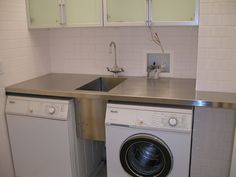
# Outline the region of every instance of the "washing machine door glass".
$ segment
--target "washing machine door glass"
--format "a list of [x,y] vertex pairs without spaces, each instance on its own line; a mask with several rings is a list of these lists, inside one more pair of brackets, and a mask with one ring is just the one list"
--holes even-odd
[[171,170],[173,162],[172,160],[172,156],[171,152],[166,144],[160,139],[154,136],[147,134],[138,134],[128,138],[123,144],[120,151],[120,159],[122,166],[127,173],[132,176],[138,177],[142,176],[143,177],[164,177],[168,175]]

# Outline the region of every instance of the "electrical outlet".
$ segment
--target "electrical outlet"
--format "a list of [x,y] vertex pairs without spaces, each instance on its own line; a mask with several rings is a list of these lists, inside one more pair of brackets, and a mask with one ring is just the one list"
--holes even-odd
[[156,66],[164,66],[163,70],[161,71],[164,73],[170,73],[170,54],[168,53],[147,53],[147,67],[154,64],[154,62]]

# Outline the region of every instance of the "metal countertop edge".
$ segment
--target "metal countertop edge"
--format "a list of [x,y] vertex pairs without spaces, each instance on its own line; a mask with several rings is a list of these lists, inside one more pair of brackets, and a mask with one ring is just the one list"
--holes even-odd
[[77,99],[89,97],[90,99],[91,97],[98,98],[102,98],[108,101],[121,101],[125,102],[144,103],[158,104],[175,105],[185,106],[202,107],[219,108],[232,109],[236,109],[236,103],[219,102],[207,100],[202,100],[194,99],[190,100],[186,99],[168,98],[154,97],[136,96],[128,95],[121,95],[113,93],[105,92],[99,93],[101,92],[90,92],[68,91],[53,91],[29,89],[14,89],[6,88],[6,93],[9,94],[20,94],[29,95],[46,96],[51,97],[49,96],[58,97],[68,97]]

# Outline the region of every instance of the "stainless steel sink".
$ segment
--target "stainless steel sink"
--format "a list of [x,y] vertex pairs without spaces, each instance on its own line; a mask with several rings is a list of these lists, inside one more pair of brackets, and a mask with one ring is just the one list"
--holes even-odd
[[76,89],[76,90],[80,90],[97,91],[101,91],[106,92],[110,90],[121,83],[122,82],[127,78],[114,78],[104,77],[100,77],[96,79]]

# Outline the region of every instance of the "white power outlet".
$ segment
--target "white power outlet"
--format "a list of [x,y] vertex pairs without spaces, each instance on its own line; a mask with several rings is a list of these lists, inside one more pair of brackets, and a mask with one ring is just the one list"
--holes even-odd
[[146,53],[147,61],[147,67],[154,64],[154,62],[156,66],[159,65],[159,66],[164,65],[164,70],[163,68],[161,74],[160,72],[160,77],[172,77],[173,75],[173,64],[172,53],[170,52],[164,53],[164,54],[160,52],[159,53],[155,52],[148,52]]
[[147,67],[154,64],[154,62],[156,66],[159,66],[164,65],[165,67],[163,69],[162,73],[170,73],[171,71],[170,72],[171,67],[170,64],[171,66],[170,55],[169,53],[147,53]]

